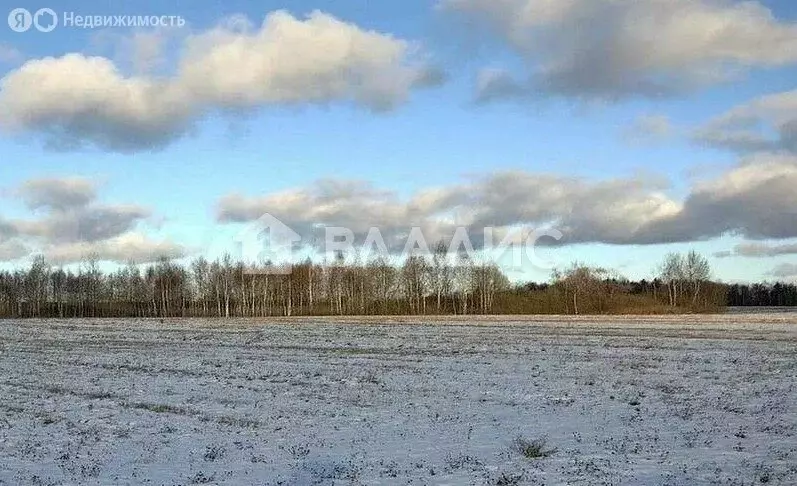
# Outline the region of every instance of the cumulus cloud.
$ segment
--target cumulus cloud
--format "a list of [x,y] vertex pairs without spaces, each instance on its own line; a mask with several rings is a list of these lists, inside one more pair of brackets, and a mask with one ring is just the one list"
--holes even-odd
[[187,253],[185,248],[173,242],[152,240],[142,234],[134,233],[126,233],[106,240],[93,242],[79,242],[47,248],[43,253],[48,261],[58,264],[64,264],[77,262],[90,258],[122,264],[130,262],[138,264],[155,262],[162,258],[173,259],[185,257]]
[[22,257],[28,254],[28,248],[15,238],[19,234],[16,227],[12,222],[4,220],[0,215],[0,262],[11,261]]
[[[351,229],[361,242],[371,227],[378,227],[389,246],[400,245],[411,227],[419,226],[436,238],[441,237],[448,226],[442,218],[428,219],[428,210],[436,206],[435,197],[425,193],[409,202],[401,201],[394,192],[375,188],[372,184],[360,181],[328,180],[320,180],[309,187],[291,190],[261,197],[247,197],[237,194],[226,196],[219,201],[217,219],[223,223],[256,221],[265,213],[271,214],[300,234],[307,240],[318,237],[317,230],[324,226],[338,226]],[[438,196],[446,199],[453,197],[449,193]],[[441,205],[442,210],[448,209],[448,205]]]
[[777,266],[770,271],[770,275],[774,277],[781,278],[788,278],[797,277],[797,264],[784,263]]
[[755,243],[744,243],[735,246],[734,251],[727,251],[716,253],[715,256],[721,258],[725,258],[733,256],[738,256],[755,258],[772,257],[797,254],[797,243],[774,245]]
[[253,31],[244,26],[239,33],[222,26],[187,40],[186,54],[179,67],[179,78],[186,89],[200,99],[226,107],[246,107],[276,103],[326,103],[337,100],[351,100],[375,110],[388,109],[405,100],[410,90],[426,81],[430,71],[422,65],[413,65],[414,47],[407,42],[388,35],[366,30],[319,12],[314,12],[303,22],[284,12],[276,12],[267,17],[260,30]]
[[129,51],[134,72],[137,73],[148,73],[155,72],[159,69],[164,68],[167,61],[165,52],[170,39],[175,35],[175,29],[167,29],[163,28],[148,32],[136,32],[130,37],[125,39]]
[[46,243],[96,242],[117,236],[129,231],[151,216],[151,210],[137,205],[105,205],[98,202],[97,189],[95,182],[86,178],[72,177],[57,178],[50,177],[28,180],[9,192],[24,203],[30,209],[39,211],[36,218],[7,221],[0,224],[0,233],[10,231],[15,235],[38,239]]
[[10,260],[24,257],[35,251],[40,252],[57,263],[69,263],[90,256],[113,262],[146,262],[155,260],[162,256],[175,258],[185,255],[185,249],[176,243],[165,241],[153,241],[135,230],[151,217],[151,209],[136,205],[108,205],[99,203],[96,184],[87,178],[36,178],[25,182],[10,192],[31,209],[41,211],[31,218],[7,220],[0,218],[0,259]]
[[756,1],[735,2],[728,0],[440,0],[441,8],[472,17],[483,23],[520,55],[527,65],[529,71],[518,79],[503,71],[489,71],[482,74],[479,85],[481,98],[555,95],[588,99],[614,100],[632,97],[653,97],[670,96],[733,78],[753,67],[776,67],[797,62],[797,24],[777,19],[767,7]]
[[4,220],[0,215],[0,242],[6,239],[16,235],[18,232],[16,227],[12,222]]
[[739,235],[753,239],[779,239],[797,236],[797,193],[793,189],[797,183],[797,158],[767,154],[745,159],[742,163],[713,180],[697,184],[683,203],[683,208],[678,214],[655,221],[646,229],[645,238],[651,242],[686,241],[709,238],[725,234]]
[[25,181],[17,192],[29,209],[45,209],[60,212],[87,206],[97,196],[93,181],[83,178],[43,178]]
[[220,199],[218,206],[218,221],[223,222],[252,222],[267,212],[303,234],[314,227],[337,226],[351,229],[362,242],[371,227],[378,227],[390,247],[402,248],[411,229],[419,226],[428,242],[450,239],[458,227],[465,227],[476,245],[483,241],[485,228],[496,228],[498,234],[510,232],[513,227],[556,228],[564,232],[568,243],[601,241],[615,243],[633,242],[639,232],[654,220],[676,213],[680,206],[665,196],[661,182],[655,179],[637,178],[592,182],[576,178],[516,171],[494,174],[457,185],[421,190],[406,201],[401,199],[394,193],[379,190],[366,183],[347,181],[321,181],[311,186],[260,197],[246,197],[236,194]]
[[516,80],[510,72],[504,69],[492,68],[486,68],[479,71],[476,82],[476,101],[479,103],[487,103],[498,100],[507,99],[533,98],[536,94],[535,92]]
[[84,242],[95,242],[114,237],[132,229],[151,215],[151,210],[135,205],[94,205],[63,213],[53,213],[37,220],[24,220],[16,223],[17,231],[23,235],[40,238],[48,242],[57,243]]
[[15,240],[5,241],[0,240],[0,262],[13,261],[28,255],[30,251],[25,245],[20,242]]
[[653,142],[665,139],[671,136],[673,132],[673,126],[669,118],[664,115],[642,115],[635,120],[631,125],[624,130],[624,135],[627,140],[637,143],[642,142]]
[[797,153],[797,90],[767,95],[738,106],[708,122],[695,133],[695,140],[711,146],[743,153],[762,151],[784,151]]
[[[363,29],[320,12],[314,12],[305,19],[298,19],[283,11],[268,14],[260,28],[254,28],[247,22],[227,22],[206,32],[188,36],[183,43],[181,56],[173,72],[166,76],[126,75],[109,59],[74,53],[59,57],[30,60],[0,80],[0,125],[7,130],[42,134],[50,145],[68,149],[87,145],[120,152],[133,152],[161,148],[189,132],[197,121],[210,112],[249,109],[278,105],[351,102],[375,111],[390,110],[405,101],[413,89],[440,82],[439,73],[427,65],[416,45],[389,35]],[[147,38],[136,43],[141,62],[152,62],[160,56],[159,38]]]
[[43,135],[49,144],[66,150],[92,144],[100,148],[125,152],[161,147],[185,133],[189,127],[193,108],[183,93],[171,83],[140,77],[125,77],[110,60],[99,57],[88,57],[81,54],[68,54],[62,57],[32,60],[8,74],[0,82],[0,126],[10,131],[28,131]]
[[406,199],[361,182],[341,181],[322,181],[310,186],[258,197],[248,197],[233,193],[218,202],[218,221],[225,223],[254,221],[267,212],[300,232],[319,226],[340,226],[349,228],[362,240],[370,227],[377,227],[399,246],[412,227],[421,227],[427,240],[446,239],[459,226],[465,227],[472,236],[482,235],[487,226],[506,230],[513,227],[556,228],[565,235],[561,243],[655,244],[704,240],[728,234],[745,236],[752,239],[797,237],[797,191],[797,159],[772,155],[747,159],[715,179],[695,184],[686,198],[678,201],[667,194],[667,186],[657,179],[648,177],[619,178],[601,181],[516,171],[489,175],[451,186],[425,189]]

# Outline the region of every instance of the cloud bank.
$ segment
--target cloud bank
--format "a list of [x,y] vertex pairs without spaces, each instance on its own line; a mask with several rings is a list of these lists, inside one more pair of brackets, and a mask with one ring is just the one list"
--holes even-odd
[[731,251],[720,252],[715,254],[716,257],[721,258],[736,256],[755,258],[767,258],[788,255],[797,255],[797,243],[777,245],[773,245],[757,243],[744,243],[738,245]]
[[217,203],[217,220],[223,223],[253,222],[266,212],[298,230],[320,225],[348,227],[363,239],[371,226],[394,236],[397,243],[413,227],[421,227],[428,239],[446,238],[458,226],[465,226],[473,236],[482,234],[485,227],[506,228],[519,227],[556,228],[566,235],[561,243],[658,244],[704,240],[728,234],[756,239],[797,237],[797,167],[797,158],[770,154],[750,157],[715,179],[695,184],[684,199],[678,201],[667,194],[667,188],[659,179],[640,177],[592,181],[578,178],[516,171],[487,175],[456,185],[422,190],[404,201],[394,193],[376,188],[364,182],[332,180],[320,181],[310,186],[257,197],[230,194]]
[[[105,150],[127,153],[159,149],[186,135],[208,113],[255,109],[271,106],[323,104],[347,102],[378,112],[392,109],[406,101],[414,89],[440,82],[439,72],[428,65],[415,44],[389,35],[367,30],[317,11],[300,20],[282,10],[268,15],[258,29],[239,17],[185,39],[175,71],[166,76],[126,75],[110,59],[77,53],[31,60],[6,75],[0,82],[0,128],[17,133],[35,133],[51,145],[65,150],[90,146]],[[151,46],[142,62],[152,63],[158,46]]]
[[40,253],[55,263],[72,263],[91,257],[106,261],[121,263],[132,261],[139,263],[152,262],[163,256],[177,258],[186,254],[186,250],[178,244],[168,241],[155,241],[136,231],[151,215],[150,209],[136,205],[105,205],[98,201],[96,184],[87,178],[48,178],[29,180],[9,192],[31,210],[35,210],[35,217],[28,219],[6,219],[0,216],[0,261],[11,261],[26,257],[33,253]]
[[776,151],[797,153],[797,90],[763,96],[749,102],[742,104],[711,120],[697,131],[694,136],[697,141],[713,147],[743,153],[751,153],[761,151]]
[[797,277],[797,264],[784,263],[777,266],[770,272],[770,275],[777,278],[790,278]]
[[730,80],[755,67],[779,67],[797,62],[797,24],[777,19],[768,8],[756,1],[734,2],[727,0],[440,0],[443,11],[458,13],[486,27],[523,59],[527,72],[519,77],[507,71],[491,69],[480,74],[478,95],[481,100],[549,96],[560,96],[594,100],[617,100],[634,97],[655,98],[681,94],[709,85]]

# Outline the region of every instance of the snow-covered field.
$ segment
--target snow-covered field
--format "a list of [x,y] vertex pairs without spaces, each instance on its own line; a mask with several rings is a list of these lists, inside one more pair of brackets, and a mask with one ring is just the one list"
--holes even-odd
[[[797,314],[650,318],[379,319],[264,321],[0,321],[0,484],[507,484],[797,484]],[[518,436],[543,447],[527,458],[517,445]]]

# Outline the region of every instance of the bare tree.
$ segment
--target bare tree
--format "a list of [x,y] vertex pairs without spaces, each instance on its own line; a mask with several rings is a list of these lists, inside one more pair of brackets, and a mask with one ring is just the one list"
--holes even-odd
[[555,283],[562,286],[570,296],[572,302],[574,315],[580,315],[580,308],[579,304],[583,297],[587,295],[594,295],[599,293],[602,282],[607,273],[605,269],[597,267],[590,267],[579,262],[575,262],[567,269],[563,273],[557,272],[554,273]]
[[472,291],[476,294],[479,312],[486,314],[492,312],[495,296],[499,292],[509,288],[509,282],[505,275],[501,272],[499,267],[493,262],[486,262],[472,267],[472,275],[471,280],[473,287]]
[[685,279],[691,288],[692,296],[692,306],[697,304],[702,284],[710,280],[711,274],[711,270],[710,265],[707,259],[692,249],[683,259],[684,273]]
[[90,317],[98,317],[97,312],[100,302],[102,279],[102,274],[99,268],[99,260],[97,256],[93,254],[87,256],[83,263],[81,270],[82,284],[82,296],[81,303],[82,309],[81,316],[86,316],[87,309],[89,309]]
[[426,314],[426,308],[425,300],[428,275],[428,266],[426,261],[422,255],[412,255],[407,257],[402,268],[402,276],[405,292],[405,296],[408,302],[410,313],[419,314]]
[[459,314],[466,315],[470,311],[469,304],[474,285],[473,278],[473,261],[467,253],[461,253],[458,257],[457,265],[454,270],[454,291],[456,296],[456,300],[459,306]]
[[396,296],[397,269],[389,262],[386,256],[382,255],[369,263],[369,272],[373,277],[373,282],[378,309],[381,314],[388,314],[391,308],[390,303]]
[[25,282],[25,294],[31,308],[30,311],[34,317],[42,317],[42,305],[47,301],[47,289],[49,281],[50,267],[42,255],[37,255],[33,260],[30,268],[26,275]]
[[201,307],[202,316],[208,315],[208,304],[210,296],[209,294],[211,286],[210,277],[210,264],[204,257],[200,257],[195,260],[191,264],[194,289],[196,297]]
[[685,278],[685,266],[683,256],[677,253],[668,253],[665,257],[664,261],[661,266],[660,273],[662,281],[668,286],[669,292],[669,304],[674,307],[678,305],[681,285]]
[[436,298],[436,313],[442,314],[442,307],[443,299],[449,296],[451,292],[453,278],[453,274],[449,259],[448,247],[442,239],[436,245],[433,252],[432,263],[432,285]]

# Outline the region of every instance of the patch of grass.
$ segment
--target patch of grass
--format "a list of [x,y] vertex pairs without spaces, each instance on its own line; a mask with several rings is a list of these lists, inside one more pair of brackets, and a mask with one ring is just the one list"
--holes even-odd
[[448,454],[445,460],[447,468],[450,470],[456,470],[464,468],[467,466],[469,466],[478,468],[484,465],[482,463],[478,458],[468,455],[461,455],[455,456]]
[[188,415],[192,413],[189,410],[184,408],[167,404],[160,404],[141,402],[137,402],[129,405],[132,408],[145,410],[156,413],[167,413],[183,415]]
[[522,475],[509,475],[503,472],[498,478],[495,483],[496,486],[513,486],[518,485],[522,481],[523,477]]
[[111,399],[114,397],[111,393],[107,392],[90,392],[85,395],[87,399],[94,399],[98,400]]
[[206,462],[213,462],[224,457],[226,453],[226,449],[222,446],[218,445],[214,445],[212,446],[207,446],[205,453],[203,457]]
[[212,483],[216,481],[216,474],[206,475],[204,472],[200,471],[190,478],[191,484],[207,484]]
[[543,438],[533,440],[529,440],[521,436],[517,436],[513,442],[512,449],[529,459],[536,459],[548,457],[557,452],[557,448],[547,449],[546,446],[546,440]]
[[379,385],[380,383],[379,377],[377,375],[374,371],[368,371],[361,377],[360,381],[363,383],[367,383],[372,384]]
[[58,395],[65,394],[74,394],[74,392],[58,385],[46,385],[42,387],[44,391],[49,393]]
[[309,447],[305,445],[292,445],[287,449],[290,454],[296,459],[304,458],[309,455],[310,451]]
[[233,426],[244,428],[257,428],[262,424],[255,420],[230,416],[221,416],[216,418],[216,422],[222,425]]
[[60,417],[47,413],[46,413],[41,417],[41,421],[43,425],[48,425],[60,422]]
[[85,464],[80,466],[80,472],[83,478],[97,478],[101,471],[99,464],[93,463]]

